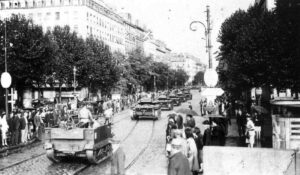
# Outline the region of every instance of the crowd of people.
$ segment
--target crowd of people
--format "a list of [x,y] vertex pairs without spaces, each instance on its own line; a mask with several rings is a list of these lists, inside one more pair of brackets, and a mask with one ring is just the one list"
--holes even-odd
[[183,121],[183,116],[176,114],[171,114],[168,119],[168,123],[166,131],[166,150],[169,160],[168,175],[179,174],[187,174],[185,175],[191,174],[195,175],[202,172],[202,163],[203,157],[202,150],[204,145],[203,141],[203,137],[200,130],[196,125],[195,121],[192,115],[187,115],[185,124]]

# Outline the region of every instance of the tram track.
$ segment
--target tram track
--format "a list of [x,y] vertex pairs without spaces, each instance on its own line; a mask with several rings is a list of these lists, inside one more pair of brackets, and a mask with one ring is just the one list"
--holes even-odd
[[[134,125],[126,136],[121,140],[120,144],[127,140],[132,134],[136,127],[139,122],[139,120],[136,120],[135,124]],[[76,172],[72,173],[72,175],[77,175],[81,173],[88,168],[92,166],[93,165],[88,164],[90,165],[86,165],[82,167],[81,167],[74,171]]]
[[153,121],[151,133],[150,138],[149,138],[147,143],[143,149],[136,155],[138,156],[135,156],[133,160],[126,166],[125,165],[125,170],[127,170],[131,168],[143,154],[147,149],[148,148],[151,141],[153,137],[154,133],[155,125],[155,121]]

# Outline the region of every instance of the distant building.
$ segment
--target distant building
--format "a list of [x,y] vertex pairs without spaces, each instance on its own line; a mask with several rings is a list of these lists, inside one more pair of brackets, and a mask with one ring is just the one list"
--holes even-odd
[[112,52],[117,51],[125,54],[125,29],[122,18],[112,10],[107,7],[101,0],[1,0],[1,6],[0,15],[2,19],[11,16],[11,14],[20,14],[25,15],[25,17],[33,19],[33,22],[42,26],[44,31],[51,30],[56,26],[62,26],[69,25],[72,31],[77,32],[81,37],[86,38],[90,36],[104,41],[110,48]]
[[130,13],[121,13],[120,15],[122,16],[124,20],[125,32],[125,48],[126,54],[127,54],[138,48],[143,50],[143,45],[144,39],[146,32],[143,28],[139,26],[139,22],[135,21],[135,23],[133,23],[132,17]]
[[168,63],[170,59],[171,53],[171,49],[168,48],[165,43],[159,40],[153,39],[151,36],[149,40],[148,38],[145,42],[144,40],[143,46],[145,55],[148,56],[152,57],[154,61]]
[[255,0],[255,3],[260,5],[261,7],[267,10],[274,10],[276,6],[276,0]]
[[205,71],[207,66],[199,61],[199,58],[189,54],[172,54],[171,58],[169,62],[169,66],[173,69],[177,70],[181,69],[185,71],[189,76],[189,78],[188,82],[192,82],[194,78],[195,75],[200,71],[204,72]]

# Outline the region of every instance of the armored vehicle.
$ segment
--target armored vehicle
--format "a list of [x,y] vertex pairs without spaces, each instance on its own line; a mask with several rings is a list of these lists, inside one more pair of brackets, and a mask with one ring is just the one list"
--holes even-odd
[[173,108],[173,101],[171,99],[164,95],[161,95],[161,97],[160,95],[156,101],[161,105],[161,109],[172,110]]
[[111,131],[111,127],[107,125],[103,125],[96,128],[83,128],[75,127],[71,129],[67,127],[66,128],[62,127],[56,128],[45,128],[45,147],[48,159],[56,163],[60,162],[65,157],[79,157],[86,158],[89,162],[93,164],[97,164],[101,162],[112,155],[112,146],[110,140],[112,136]]
[[152,119],[155,120],[160,118],[161,116],[161,105],[157,102],[150,99],[142,99],[133,109],[133,114],[131,118],[134,120],[144,118]]

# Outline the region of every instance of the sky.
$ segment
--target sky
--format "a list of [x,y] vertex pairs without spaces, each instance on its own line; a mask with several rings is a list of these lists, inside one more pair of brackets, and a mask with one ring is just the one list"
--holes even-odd
[[155,38],[164,41],[171,50],[175,53],[189,53],[199,57],[202,63],[208,64],[208,55],[205,48],[205,40],[204,27],[200,25],[196,25],[197,31],[191,31],[189,27],[192,21],[200,21],[206,24],[206,6],[209,5],[211,13],[211,25],[212,29],[211,34],[213,61],[213,67],[218,66],[215,60],[216,54],[220,45],[217,41],[217,39],[221,25],[225,20],[227,18],[238,9],[246,10],[249,6],[253,4],[255,0],[106,0],[105,2],[120,10],[120,12],[128,12],[132,14],[133,19],[137,19],[151,29]]

